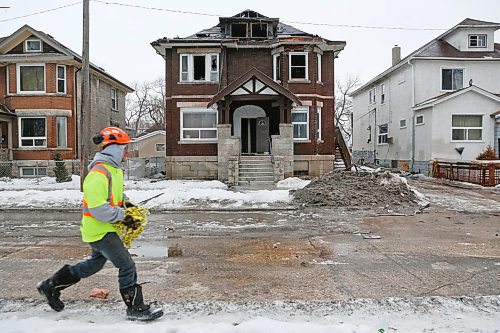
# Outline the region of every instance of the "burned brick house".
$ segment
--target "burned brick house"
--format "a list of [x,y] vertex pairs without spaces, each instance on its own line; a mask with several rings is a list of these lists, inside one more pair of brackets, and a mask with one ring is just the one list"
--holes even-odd
[[333,170],[335,155],[334,122],[334,60],[345,45],[345,41],[330,41],[316,35],[309,34],[280,22],[278,18],[269,18],[249,9],[231,17],[220,17],[218,25],[184,38],[163,38],[150,43],[165,60],[166,104],[166,165],[167,175],[172,178],[187,178],[218,179],[232,184],[254,182],[273,182],[297,174],[320,175]]

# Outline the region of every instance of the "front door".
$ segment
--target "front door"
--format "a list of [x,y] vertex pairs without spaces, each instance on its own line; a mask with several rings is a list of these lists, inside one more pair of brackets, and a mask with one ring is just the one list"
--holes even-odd
[[257,126],[256,131],[256,152],[259,153],[264,153],[269,152],[269,117],[264,117],[260,118],[257,118],[256,125]]

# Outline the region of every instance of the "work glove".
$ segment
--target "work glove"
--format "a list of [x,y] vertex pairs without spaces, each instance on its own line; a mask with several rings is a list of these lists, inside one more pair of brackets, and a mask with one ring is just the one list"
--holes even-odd
[[126,200],[127,201],[123,201],[122,206],[124,208],[129,208],[137,206],[130,201]]
[[125,215],[125,217],[123,221],[123,223],[127,228],[136,229],[139,227],[140,223],[140,222],[135,220],[132,216],[128,215]]

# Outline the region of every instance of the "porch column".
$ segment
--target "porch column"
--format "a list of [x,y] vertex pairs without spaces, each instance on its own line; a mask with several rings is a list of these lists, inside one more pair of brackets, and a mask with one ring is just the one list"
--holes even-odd
[[291,123],[292,121],[292,117],[291,112],[292,108],[292,104],[289,102],[288,104],[287,102],[286,111],[286,120],[285,118],[286,123]]
[[9,160],[12,161],[13,159],[13,146],[12,141],[13,143],[12,134],[12,121],[9,121],[7,124],[8,134],[7,132],[8,138],[8,144]]
[[281,98],[279,102],[280,118],[279,124],[284,123],[285,123],[285,102],[283,98]]

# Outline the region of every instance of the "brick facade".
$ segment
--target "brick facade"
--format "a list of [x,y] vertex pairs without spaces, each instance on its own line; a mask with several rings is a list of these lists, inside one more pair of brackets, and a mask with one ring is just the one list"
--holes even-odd
[[[235,128],[234,112],[241,106],[250,106],[265,112],[265,116],[269,118],[269,131],[268,136],[283,146],[287,146],[284,141],[289,141],[293,151],[279,149],[272,153],[284,163],[284,175],[288,176],[294,173],[293,162],[304,160],[311,166],[306,172],[312,175],[318,175],[332,170],[335,152],[334,129],[334,59],[344,46],[346,42],[333,42],[303,32],[288,26],[280,26],[279,19],[271,19],[252,11],[248,11],[228,18],[221,18],[218,26],[197,33],[186,38],[162,39],[153,42],[152,46],[165,58],[166,97],[166,121],[167,141],[166,150],[167,160],[173,161],[175,156],[205,156],[207,160],[213,161],[213,156],[218,156],[219,164],[231,164],[238,155],[225,156],[220,150],[226,151],[228,145],[220,141],[232,140]],[[183,140],[181,130],[181,108],[188,107],[207,109],[209,104],[217,111],[219,132],[224,127],[224,134],[210,142]],[[290,97],[308,108],[308,140],[293,140]],[[206,54],[209,59],[214,55],[218,56],[217,79],[207,78],[195,80],[182,78],[182,74],[192,76],[194,57]],[[261,35],[258,39],[250,38],[235,38],[231,35],[232,23],[253,24],[255,18],[268,27],[267,37]],[[289,80],[289,74],[291,52],[307,53],[307,79]],[[250,92],[240,80],[253,70],[257,70],[269,89],[266,94],[262,90]],[[279,55],[280,80],[273,82],[274,55]],[[317,107],[321,107],[321,140],[316,136],[316,126],[319,121],[317,114]],[[227,181],[231,171],[223,170],[219,165],[217,179]],[[183,178],[183,174],[167,167],[167,174],[174,178]],[[231,125],[228,134],[223,124]],[[255,134],[248,132],[248,136],[255,140]],[[319,79],[318,68],[321,68],[321,83]],[[252,131],[254,126],[249,123],[248,131]],[[255,113],[244,120],[256,118]],[[217,97],[230,88],[225,96]],[[276,155],[277,151],[290,155]],[[318,158],[307,157],[316,155],[325,156]],[[184,70],[181,64],[184,56]],[[286,123],[292,127],[282,127]],[[237,137],[242,148],[241,138]],[[286,128],[286,134],[280,132]],[[321,66],[317,65],[321,58]],[[263,82],[259,79],[259,86]]]
[[[35,165],[46,167],[51,175],[53,155],[58,153],[72,165],[76,165],[79,158],[79,132],[81,84],[81,64],[77,57],[72,51],[61,46],[50,37],[27,26],[25,26],[0,42],[0,57],[5,65],[0,67],[0,102],[14,117],[0,119],[0,124],[3,137],[7,132],[7,125],[12,127],[12,137],[2,142],[2,148],[6,147],[5,141],[10,141],[13,160],[24,167]],[[91,67],[91,83],[90,100],[91,130],[93,134],[104,127],[112,125],[125,128],[125,96],[127,92],[132,92],[131,88],[118,81],[100,69]],[[24,117],[33,117],[45,119],[45,132],[46,144],[42,146],[21,146],[19,141],[20,137],[20,120]],[[18,91],[19,64],[26,65],[35,64],[44,66],[44,92],[29,93]],[[51,52],[47,55],[39,54],[24,54],[22,45],[27,36],[40,39],[43,45],[43,52]],[[58,147],[57,136],[57,117],[66,117],[66,147]],[[57,92],[58,79],[57,75],[58,64],[65,67],[65,93]],[[111,110],[111,88],[117,89],[117,110]],[[9,44],[15,46],[9,50]],[[55,46],[62,47],[56,50]]]

